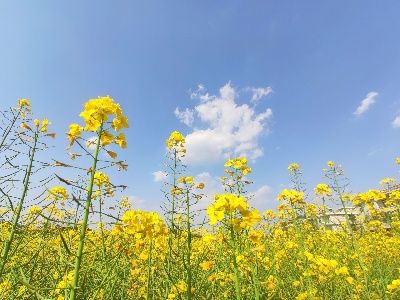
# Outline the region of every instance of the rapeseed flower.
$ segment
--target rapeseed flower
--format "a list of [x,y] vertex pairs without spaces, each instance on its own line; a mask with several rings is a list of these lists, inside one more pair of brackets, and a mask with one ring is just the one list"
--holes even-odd
[[47,195],[46,200],[54,200],[52,201],[59,200],[65,200],[69,198],[69,196],[65,188],[61,186],[57,186],[52,188],[48,191],[48,197]]
[[168,149],[170,150],[174,147],[184,147],[185,139],[182,134],[177,131],[175,131],[171,133],[170,137],[166,141]]

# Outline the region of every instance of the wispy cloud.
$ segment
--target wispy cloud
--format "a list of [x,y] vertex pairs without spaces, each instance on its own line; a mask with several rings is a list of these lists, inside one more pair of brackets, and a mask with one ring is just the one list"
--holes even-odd
[[253,193],[253,197],[251,199],[249,203],[254,207],[259,210],[260,210],[261,213],[267,209],[270,209],[274,207],[274,200],[271,195],[272,189],[272,188],[267,185],[263,185]]
[[155,171],[157,172],[153,172],[152,174],[154,178],[152,179],[156,182],[164,181],[168,175],[168,173],[167,172],[159,171]]
[[372,156],[378,153],[379,152],[385,150],[383,149],[384,148],[374,147],[368,152],[367,156]]
[[375,97],[378,96],[378,93],[373,91],[373,92],[368,93],[365,99],[362,100],[360,105],[359,105],[354,113],[357,117],[358,116],[362,115],[365,111],[369,109],[371,105],[373,105],[375,102]]
[[257,105],[259,101],[262,97],[264,97],[273,92],[272,88],[270,86],[266,88],[261,87],[257,88],[253,87],[248,87],[243,90],[247,91],[251,91],[253,94],[251,100],[251,102]]
[[[258,143],[258,138],[263,134],[268,134],[268,128],[266,122],[272,115],[272,110],[268,108],[264,112],[257,113],[255,109],[246,104],[238,105],[235,101],[238,95],[235,89],[228,83],[220,89],[220,96],[206,94],[205,89],[201,84],[196,92],[191,93],[191,97],[198,100],[199,102],[194,109],[201,124],[205,125],[204,130],[194,127],[193,132],[186,136],[186,143],[187,155],[185,159],[185,164],[206,165],[211,165],[218,162],[222,159],[226,159],[235,156],[243,156],[253,161],[264,154]],[[270,92],[265,91],[260,93],[253,99],[258,99],[263,95]]]
[[395,128],[400,127],[400,116],[396,117],[392,123],[391,123],[393,128]]
[[183,123],[190,127],[192,124],[194,119],[193,112],[193,111],[187,108],[183,111],[181,112],[179,109],[179,107],[177,107],[174,112],[176,117]]

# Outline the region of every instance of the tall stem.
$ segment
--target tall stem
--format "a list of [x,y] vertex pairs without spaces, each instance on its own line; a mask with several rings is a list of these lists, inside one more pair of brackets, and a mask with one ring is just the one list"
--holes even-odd
[[191,300],[192,279],[191,268],[191,262],[190,258],[191,254],[191,235],[190,214],[190,203],[189,190],[187,190],[186,193],[186,212],[187,232],[187,258],[186,256],[187,264],[187,300]]
[[236,296],[236,300],[241,300],[241,291],[239,275],[238,267],[236,257],[236,250],[235,235],[233,225],[232,211],[230,214],[230,234],[232,253],[232,260],[234,268],[235,284]]
[[333,172],[333,177],[334,183],[345,213],[346,223],[349,228],[352,248],[356,251],[358,259],[358,264],[362,271],[366,289],[367,291],[368,297],[370,298],[372,297],[370,291],[369,285],[364,265],[361,258],[360,251],[358,247],[358,245],[354,239],[354,234],[350,220],[345,203],[343,199],[343,194],[336,175],[336,172]]
[[150,237],[150,246],[148,259],[147,274],[147,291],[146,300],[149,300],[150,291],[151,279],[151,263],[152,259],[153,241],[153,237]]
[[78,248],[77,250],[75,264],[74,272],[74,276],[72,281],[71,288],[70,300],[75,300],[76,298],[78,286],[78,281],[79,277],[80,267],[82,260],[84,244],[87,227],[89,212],[91,204],[92,196],[93,189],[94,177],[96,170],[97,163],[100,145],[100,138],[103,128],[103,124],[101,124],[100,129],[97,140],[92,167],[90,180],[86,202],[80,235]]
[[13,240],[18,224],[18,223],[23,206],[24,201],[28,190],[31,172],[35,154],[38,137],[38,133],[35,131],[34,138],[34,144],[31,149],[29,165],[25,174],[24,181],[24,186],[20,201],[16,209],[11,230],[8,240],[5,242],[5,246],[2,255],[1,263],[0,268],[0,277],[4,270],[5,265],[8,258],[8,255],[11,248],[11,244]]

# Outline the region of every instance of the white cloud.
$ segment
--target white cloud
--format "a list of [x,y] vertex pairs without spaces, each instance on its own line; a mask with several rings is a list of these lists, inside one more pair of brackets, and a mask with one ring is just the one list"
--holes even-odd
[[157,172],[153,172],[152,174],[154,178],[153,177],[153,181],[157,182],[164,181],[168,175],[168,173],[167,172],[159,171],[155,171]]
[[179,109],[179,107],[177,107],[174,112],[176,117],[183,123],[190,127],[192,124],[194,119],[193,112],[193,111],[187,108],[183,111],[181,112]]
[[129,201],[132,205],[131,209],[137,210],[138,209],[143,209],[143,205],[145,201],[137,196],[132,195],[127,197]]
[[234,156],[244,156],[254,161],[263,154],[262,148],[258,144],[258,138],[263,134],[268,134],[268,129],[266,123],[267,119],[272,116],[272,110],[268,108],[264,112],[258,113],[246,104],[238,105],[235,101],[237,94],[236,90],[228,83],[220,89],[220,93],[219,97],[213,95],[205,94],[205,90],[203,86],[199,86],[198,90],[191,94],[191,98],[199,100],[199,104],[194,109],[200,122],[206,125],[206,129],[194,128],[194,131],[186,136],[186,141],[187,155],[185,159],[185,164],[209,165]]
[[264,88],[260,88],[249,87],[245,88],[246,91],[250,91],[253,93],[252,97],[251,102],[255,104],[258,104],[259,100],[263,97],[273,92],[272,88],[270,87]]
[[96,146],[98,137],[97,136],[93,136],[89,138],[88,141],[89,146],[88,147],[89,149],[94,150],[96,149]]
[[369,107],[375,103],[375,97],[379,94],[376,92],[371,92],[369,93],[368,93],[366,98],[362,100],[360,106],[358,106],[356,110],[353,114],[359,116],[369,109]]
[[393,128],[395,128],[400,127],[400,116],[396,117],[394,121],[391,123]]
[[263,185],[258,189],[254,192],[252,194],[254,195],[249,202],[252,206],[259,210],[260,212],[261,213],[267,209],[270,209],[277,206],[273,204],[274,200],[271,196],[272,188],[267,185]]

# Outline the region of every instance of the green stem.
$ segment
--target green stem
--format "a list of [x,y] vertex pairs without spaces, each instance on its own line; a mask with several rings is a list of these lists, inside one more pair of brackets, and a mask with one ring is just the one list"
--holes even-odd
[[252,271],[253,283],[255,295],[255,300],[259,300],[260,299],[259,290],[258,272],[258,257],[256,252],[255,254],[255,259],[256,263],[255,268],[252,264],[251,267]]
[[151,267],[152,257],[153,243],[153,239],[151,236],[150,245],[149,254],[148,258],[147,273],[147,291],[146,300],[149,300],[150,293],[151,277]]
[[190,261],[191,251],[191,235],[190,214],[190,204],[189,200],[190,200],[189,194],[189,190],[187,190],[186,193],[186,202],[187,232],[187,258],[186,256],[187,262],[187,299],[190,300],[192,299],[192,292],[191,294],[192,285],[191,260]]
[[100,228],[102,244],[103,255],[103,259],[107,258],[106,257],[106,247],[105,242],[104,225],[102,215],[102,199],[99,199],[99,204],[100,220],[100,224],[101,228]]
[[333,171],[333,178],[336,190],[340,198],[340,200],[344,209],[346,219],[346,223],[349,228],[351,240],[351,244],[352,248],[356,251],[358,260],[359,267],[361,268],[363,275],[365,287],[368,295],[368,298],[371,300],[372,296],[370,292],[369,284],[365,270],[364,265],[361,258],[361,254],[357,244],[354,239],[354,233],[352,228],[352,224],[350,222],[350,218],[349,218],[345,203],[343,199],[343,194],[337,178],[336,173],[337,172]]
[[18,224],[23,205],[28,189],[31,172],[35,154],[38,137],[37,131],[34,135],[34,144],[32,148],[30,156],[30,160],[24,179],[24,186],[21,198],[19,203],[16,209],[12,226],[10,234],[8,239],[5,243],[5,246],[2,255],[1,263],[0,268],[0,277],[4,270],[5,265],[8,258],[8,255],[11,248],[11,244],[13,240]]
[[93,161],[90,180],[83,218],[78,247],[76,255],[75,265],[74,272],[74,276],[72,281],[71,288],[70,300],[75,300],[77,295],[78,283],[79,276],[81,263],[82,263],[83,251],[88,220],[89,212],[91,204],[92,196],[93,189],[94,177],[96,170],[97,163],[100,145],[100,137],[102,132],[103,126],[102,122],[100,129],[97,140],[96,148]]
[[[168,242],[167,267],[167,271],[169,274],[172,268],[172,249],[174,229],[175,227],[174,221],[175,201],[175,192],[171,195],[172,197],[172,201],[171,205],[172,205],[171,211],[171,215],[169,227]],[[173,188],[176,188],[177,165],[177,152],[175,148],[173,150],[174,159],[173,178]]]
[[239,272],[236,257],[236,250],[235,235],[233,226],[232,221],[232,213],[230,213],[230,235],[232,251],[232,260],[234,268],[235,284],[236,296],[236,300],[241,300],[241,289],[240,285]]

